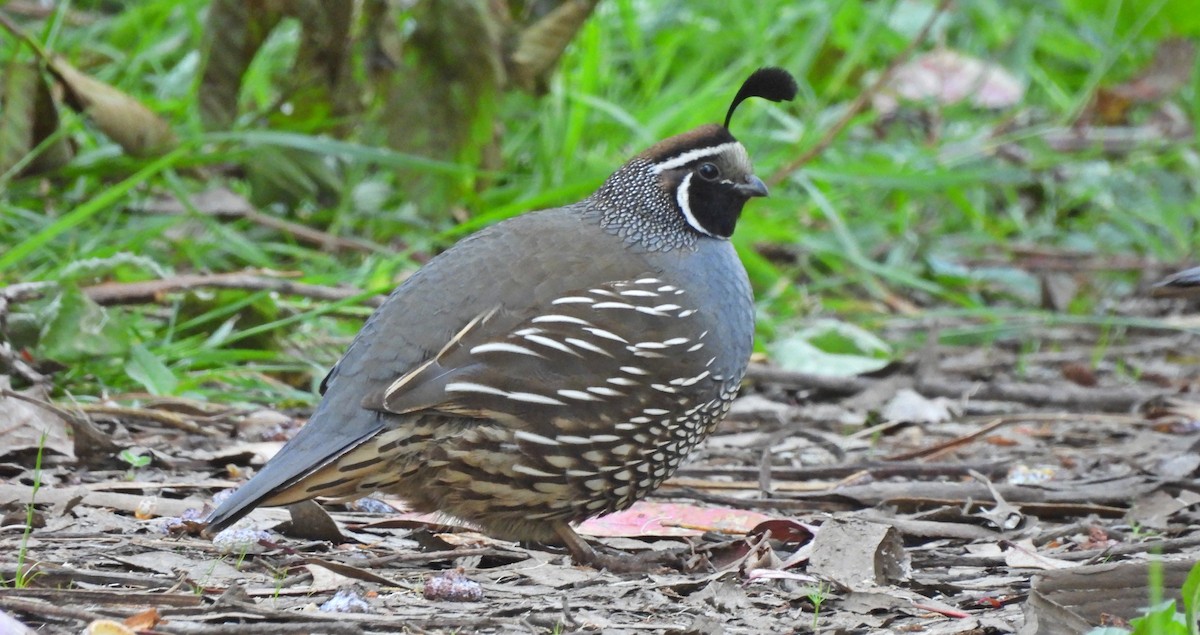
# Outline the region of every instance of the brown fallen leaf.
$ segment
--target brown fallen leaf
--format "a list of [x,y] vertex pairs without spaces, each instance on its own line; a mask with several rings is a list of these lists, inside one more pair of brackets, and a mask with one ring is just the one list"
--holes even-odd
[[32,147],[39,152],[20,173],[21,176],[32,176],[52,171],[66,165],[75,156],[76,144],[68,135],[60,134],[60,120],[57,102],[52,88],[43,75],[39,74],[36,89],[36,99],[34,111]]
[[291,520],[291,526],[285,531],[281,530],[283,534],[312,540],[326,541],[335,544],[345,543],[345,538],[341,533],[337,525],[323,508],[313,500],[308,500],[289,505],[288,509]]
[[66,92],[64,98],[69,106],[91,118],[99,129],[131,155],[139,157],[157,156],[177,146],[177,140],[169,124],[135,98],[78,70],[62,57],[55,55],[46,60],[48,69],[62,84]]
[[4,108],[0,109],[0,173],[7,171],[32,149],[33,125],[36,90],[35,86],[40,77],[36,69],[32,64],[18,62],[15,57],[0,72],[0,103],[4,103]]
[[157,608],[149,608],[123,619],[123,623],[136,631],[151,630],[162,621],[162,617]]
[[1160,42],[1151,62],[1132,79],[1114,86],[1099,88],[1089,107],[1081,114],[1080,121],[1097,125],[1128,125],[1129,113],[1134,105],[1158,102],[1169,97],[1188,84],[1194,64],[1196,50],[1194,43],[1185,38],[1166,38]]
[[1081,386],[1090,387],[1094,387],[1098,385],[1099,381],[1093,368],[1088,365],[1077,362],[1063,364],[1060,368],[1063,377],[1071,382]]
[[546,76],[556,63],[597,4],[596,0],[567,0],[523,30],[517,39],[516,47],[510,57],[510,72],[514,83],[522,89],[531,93],[545,92]]
[[[73,149],[65,135],[54,135],[59,129],[58,112],[46,80],[36,62],[14,55],[0,70],[0,101],[4,106],[0,111],[0,175],[24,162],[18,174],[22,176],[29,176],[51,171],[66,164],[73,155]],[[30,156],[36,149],[38,154]]]

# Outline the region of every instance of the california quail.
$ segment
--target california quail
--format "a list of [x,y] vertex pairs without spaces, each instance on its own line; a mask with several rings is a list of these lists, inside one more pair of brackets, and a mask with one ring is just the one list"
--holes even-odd
[[1194,267],[1173,274],[1155,283],[1152,288],[1152,295],[1174,297],[1200,297],[1200,267]]
[[750,76],[733,99],[723,125],[707,125],[664,140],[631,159],[582,202],[512,218],[468,237],[432,260],[398,287],[372,316],[321,384],[323,399],[309,421],[255,477],[243,485],[208,517],[209,534],[231,524],[258,505],[282,505],[316,497],[352,498],[380,490],[401,496],[417,510],[450,514],[504,539],[564,542],[578,563],[595,562],[595,554],[567,524],[628,508],[663,483],[727,412],[748,364],[754,333],[754,306],[747,275],[729,240],[746,200],[768,194],[765,184],[753,174],[748,154],[727,128],[738,103],[755,96],[775,101],[791,100],[797,91],[793,77],[779,68],[762,68]]

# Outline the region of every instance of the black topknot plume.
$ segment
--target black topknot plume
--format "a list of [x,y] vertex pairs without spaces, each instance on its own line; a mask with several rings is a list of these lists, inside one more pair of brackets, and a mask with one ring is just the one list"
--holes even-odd
[[733,99],[725,117],[724,127],[728,129],[732,115],[741,102],[752,97],[758,97],[776,102],[783,101],[791,101],[796,96],[798,89],[796,81],[790,73],[783,69],[776,67],[764,67],[757,70],[746,79]]

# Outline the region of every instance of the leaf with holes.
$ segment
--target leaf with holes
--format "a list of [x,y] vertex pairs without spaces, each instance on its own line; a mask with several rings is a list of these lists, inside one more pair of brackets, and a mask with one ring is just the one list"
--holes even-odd
[[888,344],[866,330],[848,323],[835,320],[821,320],[791,335],[780,338],[769,347],[772,360],[781,367],[790,370],[830,376],[849,376],[878,370],[890,363],[893,352]]
[[44,326],[41,332],[38,351],[41,356],[65,363],[101,357],[123,357],[129,348],[129,331],[119,311],[106,309],[88,298],[77,286],[64,286],[62,293],[43,310]]

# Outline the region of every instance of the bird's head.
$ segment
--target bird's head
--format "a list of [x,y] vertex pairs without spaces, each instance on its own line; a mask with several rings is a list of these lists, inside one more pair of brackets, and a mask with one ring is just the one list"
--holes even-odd
[[751,197],[768,196],[767,186],[755,174],[747,151],[729,130],[729,122],[738,105],[749,97],[759,97],[773,101],[792,100],[797,92],[796,82],[788,72],[778,68],[767,67],[754,72],[743,84],[730,105],[723,125],[709,124],[663,140],[638,155],[610,178],[606,188],[610,194],[643,197],[639,200],[657,201],[661,204],[642,211],[669,214],[672,220],[681,219],[692,232],[712,238],[727,239],[732,235],[744,205]]

